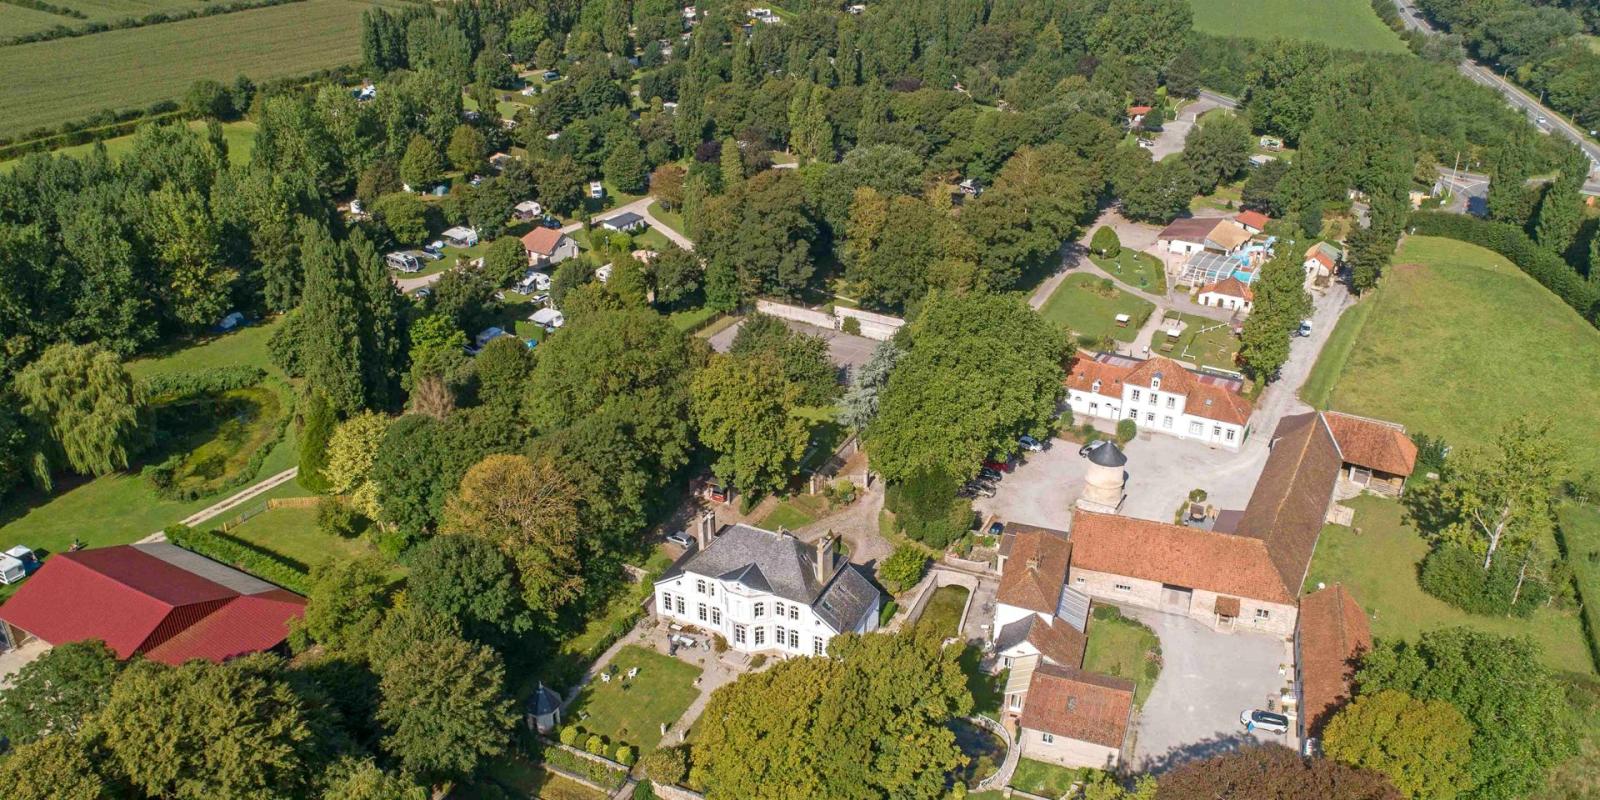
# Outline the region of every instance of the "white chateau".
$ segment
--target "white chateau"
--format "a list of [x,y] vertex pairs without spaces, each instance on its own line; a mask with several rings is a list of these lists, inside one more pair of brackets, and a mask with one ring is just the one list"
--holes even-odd
[[1140,431],[1153,431],[1237,450],[1248,436],[1251,406],[1238,392],[1239,382],[1233,379],[1196,373],[1170,359],[1158,356],[1145,360],[1104,353],[1091,356],[1079,353],[1065,382],[1071,409],[1076,419],[1093,418],[1114,421],[1134,419]]
[[655,606],[660,617],[722,636],[732,649],[748,653],[765,652],[781,655],[823,655],[831,638],[842,633],[866,633],[878,629],[880,593],[860,568],[837,556],[834,537],[828,536],[809,546],[787,531],[774,532],[741,524],[726,527],[713,537],[710,531],[714,524],[708,518],[698,528],[695,544],[655,583]]

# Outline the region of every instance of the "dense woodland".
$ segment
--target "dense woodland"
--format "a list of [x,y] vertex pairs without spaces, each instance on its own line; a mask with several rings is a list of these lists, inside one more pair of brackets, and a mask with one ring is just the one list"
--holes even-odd
[[[399,797],[467,779],[514,744],[513,698],[558,643],[619,592],[621,563],[636,558],[689,475],[705,469],[746,496],[781,491],[794,477],[809,434],[793,412],[841,400],[845,424],[862,432],[913,536],[939,547],[971,521],[955,485],[1019,435],[1049,433],[1071,340],[1028,308],[1022,295],[1105,206],[1156,223],[1186,213],[1191,197],[1244,177],[1256,135],[1281,136],[1295,155],[1248,172],[1243,201],[1276,217],[1285,255],[1266,268],[1242,351],[1252,376],[1270,381],[1307,306],[1297,253],[1358,195],[1371,216],[1347,241],[1357,290],[1375,284],[1408,218],[1407,193],[1455,161],[1496,175],[1490,213],[1584,281],[1595,257],[1576,202],[1581,160],[1439,60],[1358,55],[1290,41],[1244,46],[1192,34],[1185,0],[885,0],[860,13],[804,2],[780,25],[746,25],[743,7],[706,2],[689,28],[676,2],[607,0],[600,3],[500,1],[369,13],[361,43],[376,99],[358,102],[349,86],[195,85],[184,105],[196,119],[251,118],[261,130],[248,163],[232,165],[220,127],[146,126],[121,158],[30,156],[0,180],[0,490],[137,468],[158,432],[125,359],[191,344],[231,311],[280,319],[272,361],[296,381],[301,484],[332,496],[383,555],[316,570],[292,662],[265,656],[216,665],[119,667],[97,647],[59,647],[0,700],[0,728],[17,750],[0,768],[9,797]],[[792,752],[716,756],[773,720],[712,724],[693,753],[664,753],[658,767],[719,797],[758,797],[762,770],[807,764],[820,792],[853,775],[883,796],[939,797],[953,752],[940,721],[971,706],[936,640],[839,640],[835,661],[789,663],[712,701],[728,705],[780,695],[817,714],[823,686],[872,697],[837,723],[837,735],[871,751],[896,726],[928,738],[930,750],[842,761],[832,740],[791,741]],[[527,262],[508,225],[514,203],[535,198],[563,217],[586,219],[584,185],[594,178],[681,210],[696,251],[668,251],[647,267],[624,256],[603,285],[586,259],[565,261],[550,289],[568,324],[531,351],[513,337],[464,353]],[[663,313],[685,308],[733,309],[757,296],[813,299],[841,280],[869,307],[906,315],[911,323],[861,370],[841,399],[822,344],[757,319],[724,356],[674,327]],[[1155,796],[1187,797],[1284,758],[1297,762],[1257,797],[1394,795],[1378,774],[1269,752],[1177,769]],[[1124,129],[1125,108],[1193,96],[1204,85],[1238,94],[1245,110],[1197,125],[1183,156],[1154,163]],[[452,224],[470,224],[492,243],[481,267],[450,270],[424,299],[398,293],[379,254],[418,244]],[[1455,780],[1474,797],[1514,796],[1485,786],[1527,786],[1571,748],[1564,727],[1505,784],[1517,741],[1476,739]],[[1477,670],[1498,641],[1399,651],[1371,685],[1472,706],[1416,674],[1418,658]],[[499,96],[521,89],[513,63],[561,72],[506,123]],[[905,675],[945,677],[935,695],[908,697]],[[986,190],[958,205],[949,190],[968,177]],[[1553,689],[1540,682],[1525,707],[1544,714]],[[526,155],[495,172],[488,156],[515,148]],[[414,191],[443,183],[448,194],[423,200]],[[340,212],[355,198],[371,215]],[[393,565],[411,569],[398,592]]]

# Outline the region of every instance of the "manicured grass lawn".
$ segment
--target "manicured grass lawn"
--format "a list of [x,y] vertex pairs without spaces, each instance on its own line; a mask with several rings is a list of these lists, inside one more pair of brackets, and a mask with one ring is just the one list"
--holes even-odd
[[1377,304],[1369,300],[1365,302],[1360,302],[1343,313],[1319,355],[1299,394],[1306,403],[1318,408],[1327,408],[1329,398],[1354,348],[1368,317]]
[[[1239,347],[1239,339],[1233,335],[1229,324],[1208,318],[1187,314],[1177,313],[1175,317],[1186,323],[1170,354],[1162,351],[1166,355],[1202,366],[1207,366],[1230,370],[1239,369],[1234,359]],[[1159,348],[1167,339],[1164,327],[1154,335],[1153,348]]]
[[1135,683],[1135,705],[1141,706],[1149,694],[1159,674],[1158,660],[1160,652],[1159,640],[1147,626],[1121,616],[1114,607],[1098,607],[1088,627],[1088,638],[1084,662],[1085,670],[1130,680]]
[[960,661],[963,671],[967,677],[967,683],[974,700],[974,715],[986,715],[998,721],[1004,694],[1004,687],[1010,670],[1002,670],[999,674],[991,675],[983,671],[980,666],[983,653],[979,647],[968,645],[963,652]]
[[1193,26],[1196,31],[1222,36],[1235,36],[1260,39],[1282,38],[1314,41],[1336,48],[1385,53],[1409,52],[1400,37],[1385,25],[1366,0],[1190,0],[1194,15]]
[[[1063,325],[1078,334],[1099,337],[1109,336],[1123,342],[1132,342],[1154,309],[1152,304],[1112,286],[1108,291],[1103,288],[1106,279],[1086,274],[1069,275],[1046,301],[1040,312],[1047,320]],[[1114,318],[1119,314],[1128,314],[1131,319],[1127,325],[1119,327]]]
[[195,80],[207,78],[228,82],[243,74],[259,83],[356,62],[360,59],[360,22],[372,3],[355,0],[308,0],[284,5],[78,37],[0,48],[0,73],[8,77],[0,87],[0,135],[15,135],[85,117],[100,109],[134,108],[181,97]]
[[[1443,437],[1454,447],[1486,444],[1507,421],[1533,412],[1550,417],[1559,431],[1586,432],[1600,431],[1600,332],[1540,285],[1499,256],[1474,245],[1433,237],[1409,237],[1374,292],[1360,303],[1367,306],[1365,322],[1340,323],[1360,330],[1335,331],[1336,336],[1353,336],[1348,355],[1339,365],[1337,352],[1328,352],[1313,373],[1312,390],[1328,384],[1327,373],[1338,372],[1325,407],[1404,423],[1412,431]],[[1577,472],[1600,471],[1600,447],[1573,447],[1569,456]]]
[[1154,294],[1164,294],[1166,290],[1165,271],[1160,261],[1147,253],[1124,248],[1115,259],[1094,255],[1088,256],[1092,262],[1127,285]]
[[673,312],[668,315],[670,321],[674,327],[681,331],[696,330],[720,313],[716,310],[708,307],[699,307],[701,308],[687,309]]
[[[1243,180],[1230,184],[1219,185],[1212,194],[1194,197],[1190,203],[1190,211],[1198,216],[1214,216],[1219,212],[1229,214],[1237,211],[1242,201]],[[1202,118],[1221,111],[1220,109],[1214,109],[1201,116]]]
[[674,246],[667,236],[654,228],[649,228],[632,237],[636,248],[663,252]]
[[651,215],[681,235],[687,236],[686,228],[681,213],[677,211],[668,211],[660,200],[651,203],[648,209]]
[[794,530],[809,524],[816,520],[789,501],[784,501],[758,523],[759,527],[770,530],[777,530],[781,528]]
[[349,558],[374,551],[364,538],[345,539],[325,533],[318,528],[316,522],[318,511],[316,507],[270,509],[252,517],[229,531],[231,535],[300,562],[309,568],[327,560]]
[[281,378],[286,377],[272,364],[267,346],[269,338],[284,318],[280,316],[225,334],[205,337],[148,357],[140,358],[127,363],[128,370],[136,378],[140,378],[221,367],[238,366],[260,366],[269,374]]
[[1080,769],[1068,768],[1026,758],[1021,758],[1018,763],[1010,783],[1012,787],[1034,794],[1050,797],[1060,797],[1066,795],[1080,775]]
[[934,590],[917,621],[918,625],[930,626],[946,637],[955,637],[960,635],[960,618],[970,592],[965,586],[950,585],[940,587]]
[[1416,530],[1402,522],[1403,509],[1398,503],[1373,496],[1362,496],[1345,502],[1355,510],[1354,529],[1330,524],[1324,528],[1305,584],[1308,590],[1320,584],[1343,583],[1369,615],[1374,637],[1414,640],[1425,631],[1462,625],[1500,636],[1527,636],[1541,648],[1545,662],[1559,670],[1587,674],[1595,673],[1577,613],[1543,608],[1527,619],[1470,615],[1422,591],[1417,582],[1417,567],[1430,548]]
[[[642,754],[651,752],[660,742],[660,725],[674,723],[699,694],[693,682],[702,673],[698,667],[635,645],[622,648],[609,665],[614,675],[610,682],[594,681],[585,687],[576,699],[566,720],[589,733],[606,737],[611,744],[626,743],[638,748]],[[624,682],[622,678],[631,668],[640,668],[634,680]]]

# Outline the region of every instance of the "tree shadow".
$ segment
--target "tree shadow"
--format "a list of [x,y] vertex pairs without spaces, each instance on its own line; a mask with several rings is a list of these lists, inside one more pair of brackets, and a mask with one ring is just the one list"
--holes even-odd
[[1252,747],[1261,746],[1262,742],[1254,737],[1240,732],[1213,737],[1174,748],[1161,755],[1143,759],[1138,766],[1139,771],[1156,776],[1181,766]]

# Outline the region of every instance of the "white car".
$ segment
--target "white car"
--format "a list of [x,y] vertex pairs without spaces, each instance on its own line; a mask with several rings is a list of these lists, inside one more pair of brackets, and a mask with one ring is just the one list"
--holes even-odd
[[1289,729],[1289,721],[1286,716],[1273,712],[1256,709],[1241,711],[1240,722],[1248,730],[1259,730],[1279,734],[1287,733]]
[[1045,449],[1044,444],[1030,436],[1026,435],[1019,437],[1018,444],[1025,450],[1031,452],[1039,452]]
[[693,545],[693,540],[684,532],[680,531],[669,534],[666,538],[667,541],[686,549]]

